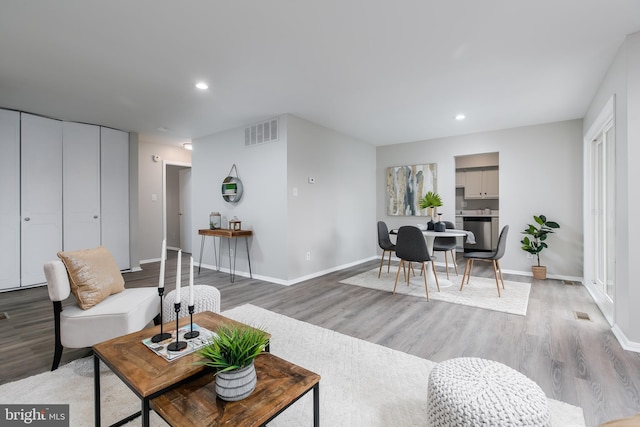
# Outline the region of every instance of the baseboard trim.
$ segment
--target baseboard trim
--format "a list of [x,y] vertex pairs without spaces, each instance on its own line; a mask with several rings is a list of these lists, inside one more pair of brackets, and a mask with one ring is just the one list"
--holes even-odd
[[624,333],[616,323],[611,330],[624,350],[640,353],[640,343],[629,340]]

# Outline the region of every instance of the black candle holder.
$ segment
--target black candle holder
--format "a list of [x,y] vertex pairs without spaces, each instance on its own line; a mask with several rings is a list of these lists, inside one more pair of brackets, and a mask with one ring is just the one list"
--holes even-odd
[[151,340],[154,344],[171,338],[171,333],[165,333],[163,329],[163,305],[164,287],[158,287],[158,292],[160,299],[160,333],[153,336]]
[[176,341],[171,343],[167,346],[167,350],[172,351],[181,351],[187,347],[187,343],[183,341],[179,341],[179,313],[181,306],[180,302],[174,303],[174,307],[176,314]]
[[199,331],[194,331],[193,328],[193,315],[195,306],[193,305],[189,305],[188,307],[188,311],[190,315],[190,332],[185,333],[184,336],[185,339],[192,339],[197,337],[201,334],[200,333]]

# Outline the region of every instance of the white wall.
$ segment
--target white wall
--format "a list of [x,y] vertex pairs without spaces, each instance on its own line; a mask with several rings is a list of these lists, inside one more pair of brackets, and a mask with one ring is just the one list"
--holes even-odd
[[[154,143],[147,141],[139,141],[138,172],[138,234],[139,258],[142,262],[152,260],[159,260],[160,256],[163,234],[163,160],[185,163],[191,163],[191,152],[180,147]],[[161,158],[156,162],[152,160],[152,155],[157,155]],[[155,193],[156,201],[151,199]]]
[[561,122],[386,146],[377,147],[377,217],[387,222],[390,228],[396,228],[401,225],[425,222],[424,217],[387,216],[384,196],[386,187],[385,174],[387,168],[393,166],[432,163],[437,163],[437,190],[442,197],[444,206],[438,209],[445,219],[453,220],[455,205],[455,156],[492,152],[499,152],[500,194],[500,225],[510,225],[506,253],[500,264],[504,271],[530,275],[530,267],[533,263],[520,248],[521,232],[532,220],[533,214],[545,214],[548,218],[559,222],[561,229],[548,239],[549,247],[541,255],[541,263],[546,265],[550,277],[582,279],[582,255],[582,120]]
[[[237,128],[193,140],[192,164],[193,220],[194,263],[199,259],[201,237],[197,235],[197,229],[208,228],[209,213],[213,211],[221,212],[223,227],[227,227],[227,221],[235,215],[242,221],[241,228],[253,230],[254,236],[249,239],[252,269],[255,277],[267,280],[285,279],[287,275],[287,149],[286,116],[280,116],[280,139],[276,141],[250,147],[244,147],[244,128]],[[243,184],[243,196],[238,203],[229,203],[223,200],[220,187],[234,165]],[[236,269],[238,274],[249,273],[244,240],[239,239]],[[202,265],[215,266],[213,237],[206,237]],[[228,269],[229,263],[226,242],[223,242],[221,266]]]
[[640,83],[640,32],[628,36],[613,61],[585,116],[584,125],[584,135],[588,132],[608,100],[615,95],[614,115],[616,154],[616,227],[615,238],[616,256],[614,310],[614,332],[625,348],[633,348],[640,352],[640,313],[637,308],[640,301],[640,287],[636,286],[637,269],[635,264],[640,257],[640,248],[637,243],[640,239],[640,229],[635,223],[635,219],[640,211],[637,184],[640,180],[640,169],[636,166],[640,158]]
[[[290,115],[283,115],[279,118],[280,141],[244,148],[244,128],[234,129],[194,140],[192,168],[194,199],[194,228],[206,228],[210,211],[219,211],[223,217],[223,227],[229,218],[235,215],[242,221],[242,228],[252,229],[254,234],[250,241],[253,277],[287,285],[375,256],[376,239],[375,228],[375,147]],[[235,163],[244,187],[244,195],[238,204],[225,203],[220,193],[220,185]],[[238,246],[237,269],[239,274],[249,275],[242,240]],[[203,257],[203,265],[215,266],[212,238],[207,237]],[[224,249],[222,267],[228,267],[228,258]],[[315,185],[307,183],[310,176],[316,179]],[[199,245],[194,245],[194,251],[199,257]],[[306,260],[306,252],[310,252],[310,261]],[[292,195],[295,186],[298,196]]]
[[[289,255],[288,279],[294,279],[333,269],[337,267],[357,263],[374,256],[377,243],[375,216],[376,189],[375,184],[375,147],[297,117],[288,115],[288,146],[287,155],[289,208],[287,225]],[[310,176],[316,180],[314,184],[308,183]],[[305,259],[308,251],[311,259]],[[298,196],[293,196],[296,187]]]

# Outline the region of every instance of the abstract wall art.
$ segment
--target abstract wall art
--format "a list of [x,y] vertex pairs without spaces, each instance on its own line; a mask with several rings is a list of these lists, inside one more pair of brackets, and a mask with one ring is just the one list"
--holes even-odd
[[428,164],[391,167],[387,168],[386,181],[387,195],[387,214],[395,216],[426,216],[428,213],[422,211],[419,206],[419,200],[429,191],[437,192],[437,164]]

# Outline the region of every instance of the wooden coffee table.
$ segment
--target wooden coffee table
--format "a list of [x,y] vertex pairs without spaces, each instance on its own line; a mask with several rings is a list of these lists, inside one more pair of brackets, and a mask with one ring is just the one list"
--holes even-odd
[[[162,357],[157,355],[143,344],[142,340],[160,332],[160,325],[93,345],[94,356],[95,426],[100,426],[101,422],[100,389],[100,374],[99,363],[101,359],[141,400],[141,411],[113,425],[121,425],[138,416],[142,416],[142,426],[149,426],[149,404],[150,400],[178,385],[191,379],[208,368],[203,365],[195,363],[204,359],[196,352],[192,353],[171,361],[167,361]],[[211,312],[201,312],[193,315],[193,321],[204,328],[214,331],[222,324],[244,324]],[[169,331],[175,329],[175,321],[164,325],[165,330]],[[179,319],[179,326],[189,325],[189,317]]]
[[319,427],[319,386],[320,376],[314,373],[271,354],[264,353],[255,358],[255,366],[258,379],[256,388],[250,396],[238,402],[226,402],[216,398],[214,372],[207,373],[174,388],[151,400],[151,408],[173,427],[210,426],[262,426],[268,423],[309,391],[313,389],[313,414],[314,426]]

